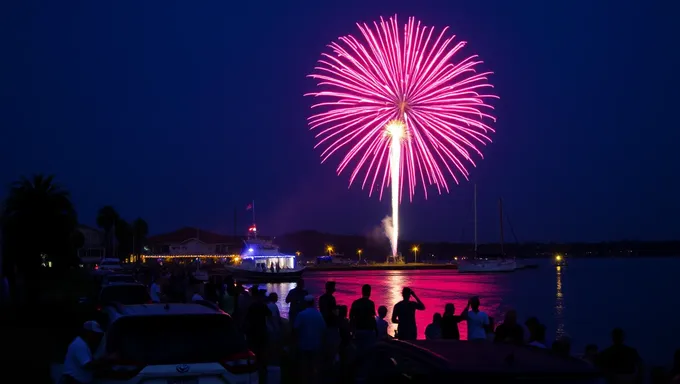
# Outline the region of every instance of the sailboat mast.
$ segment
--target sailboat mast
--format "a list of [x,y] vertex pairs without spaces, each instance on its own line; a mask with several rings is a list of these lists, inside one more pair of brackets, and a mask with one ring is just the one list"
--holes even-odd
[[477,187],[475,183],[474,185],[474,249],[475,257],[477,256],[478,242],[477,221]]
[[502,198],[499,198],[499,209],[500,229],[500,241],[501,255],[505,256],[504,249],[504,237],[503,216],[503,205]]

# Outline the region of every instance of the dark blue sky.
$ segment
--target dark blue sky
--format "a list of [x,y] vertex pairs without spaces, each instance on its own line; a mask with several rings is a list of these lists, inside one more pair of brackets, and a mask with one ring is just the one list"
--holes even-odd
[[440,28],[448,24],[456,35],[469,42],[464,53],[477,53],[496,74],[492,79],[502,100],[496,102],[497,132],[469,181],[453,188],[450,194],[402,204],[402,237],[422,240],[472,240],[472,183],[478,183],[480,238],[491,241],[498,238],[497,197],[504,197],[506,211],[519,240],[551,241],[680,238],[678,123],[674,111],[679,101],[678,1],[573,0],[569,1],[359,1],[146,1],[4,1],[0,7],[0,185],[35,172],[53,173],[71,192],[82,222],[93,225],[98,207],[113,204],[125,218],[145,217],[153,234],[189,225],[231,233],[235,206],[243,227],[248,217],[244,207],[255,198],[260,232],[271,235],[305,228],[340,233],[368,233],[389,212],[389,202],[371,198],[357,186],[347,190],[348,175],[335,176],[335,161],[321,166],[306,124],[311,100],[301,95],[314,89],[314,81],[305,78],[328,43],[341,35],[358,33],[354,23],[391,15],[412,16]]

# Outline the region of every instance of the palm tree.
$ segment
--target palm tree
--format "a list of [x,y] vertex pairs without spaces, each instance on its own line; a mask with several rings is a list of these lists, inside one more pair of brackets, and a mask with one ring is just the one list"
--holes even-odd
[[146,237],[148,234],[148,225],[146,221],[141,218],[137,218],[132,222],[133,244],[133,252],[135,255],[137,261],[139,262],[139,256],[141,253],[142,248],[146,245]]
[[128,257],[133,252],[132,248],[133,238],[132,228],[131,228],[130,224],[121,218],[119,218],[115,224],[114,233],[115,238],[117,241],[115,248],[116,249],[118,258],[122,260]]
[[105,241],[106,257],[111,257],[113,254],[113,249],[112,245],[113,235],[112,230],[114,226],[120,219],[120,217],[116,210],[111,206],[108,205],[101,208],[98,213],[97,220],[97,226],[104,230],[105,237]]
[[39,174],[29,178],[23,178],[12,184],[2,212],[2,226],[4,242],[3,263],[9,272],[15,265],[22,274],[30,277],[41,266],[44,256],[55,265],[62,265],[73,256],[73,244],[72,234],[76,231],[77,221],[77,216],[68,192],[53,181],[54,177]]

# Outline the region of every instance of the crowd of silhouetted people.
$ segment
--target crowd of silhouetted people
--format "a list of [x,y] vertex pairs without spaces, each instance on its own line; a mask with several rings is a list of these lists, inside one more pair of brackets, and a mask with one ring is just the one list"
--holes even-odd
[[[324,293],[317,297],[309,293],[302,278],[288,293],[284,302],[289,305],[288,319],[282,318],[278,305],[279,297],[275,292],[268,293],[257,285],[247,288],[228,277],[212,279],[208,282],[197,281],[184,270],[165,271],[149,281],[149,293],[154,302],[174,302],[205,301],[213,303],[230,315],[245,337],[250,349],[256,356],[260,383],[267,383],[267,366],[280,365],[285,382],[308,383],[329,382],[328,377],[333,374],[336,379],[352,374],[352,361],[368,351],[377,341],[393,339],[408,341],[416,340],[419,335],[415,312],[425,310],[426,306],[412,289],[403,287],[401,300],[393,306],[390,318],[386,305],[377,306],[371,298],[371,285],[365,284],[349,307],[336,303],[336,281],[326,281]],[[546,342],[546,326],[533,316],[521,323],[515,310],[508,310],[499,325],[485,312],[479,297],[474,296],[468,299],[466,307],[458,312],[452,303],[445,304],[442,312],[434,313],[431,323],[425,326],[424,335],[427,340],[461,340],[460,326],[465,326],[468,342],[511,344],[528,348],[551,350],[551,354],[568,359],[579,358],[601,371],[610,382],[633,383],[680,383],[680,350],[676,351],[671,369],[646,368],[636,349],[626,344],[624,331],[617,328],[611,332],[611,345],[603,349],[591,344],[582,351],[573,351],[569,337],[561,337],[551,343]],[[396,325],[396,331],[389,333],[390,323]]]
[[[323,373],[332,372],[348,373],[347,366],[353,358],[365,352],[378,340],[392,338],[405,341],[416,340],[418,336],[416,312],[425,310],[425,305],[413,290],[407,287],[402,289],[402,300],[394,305],[391,318],[387,319],[388,307],[375,305],[371,298],[371,285],[362,285],[360,295],[350,306],[338,305],[335,297],[336,283],[332,281],[325,282],[325,292],[317,298],[309,293],[301,279],[284,300],[290,306],[288,322],[282,320],[277,306],[278,298],[276,293],[267,294],[255,284],[248,290],[228,279],[225,284],[207,286],[211,301],[217,302],[224,311],[231,314],[243,330],[262,367],[260,381],[266,382],[266,365],[275,360],[287,360],[297,382],[321,382]],[[570,338],[560,337],[548,345],[546,338],[546,327],[534,316],[521,323],[515,310],[507,310],[501,324],[495,325],[494,320],[482,308],[480,297],[470,297],[463,311],[458,312],[452,303],[445,304],[443,313],[435,313],[424,331],[426,339],[461,340],[459,324],[464,322],[467,332],[467,341],[474,342],[502,343],[541,349],[550,349],[554,355],[572,359],[578,357],[602,372],[609,381],[625,383],[643,382],[645,377],[650,377],[653,383],[680,383],[680,351],[676,352],[672,369],[668,371],[656,368],[647,373],[642,360],[634,348],[626,345],[624,331],[617,328],[611,332],[611,345],[601,350],[595,345],[588,345],[582,353],[572,350]],[[389,334],[389,322],[396,324],[396,332]]]

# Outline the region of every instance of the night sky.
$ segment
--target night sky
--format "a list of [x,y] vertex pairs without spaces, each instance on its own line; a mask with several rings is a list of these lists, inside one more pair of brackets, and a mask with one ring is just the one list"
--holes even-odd
[[415,240],[472,241],[472,183],[478,184],[480,240],[493,241],[498,238],[497,198],[501,196],[518,241],[588,241],[680,239],[680,195],[677,109],[680,60],[678,49],[680,1],[571,0],[560,1],[336,1],[22,1],[0,3],[0,185],[5,186],[22,175],[52,172],[71,193],[82,223],[94,225],[97,209],[110,203],[127,219],[145,218],[154,234],[190,225],[231,234],[235,207],[243,230],[249,217],[245,205],[255,199],[258,228],[262,234],[278,234],[303,229],[350,234],[369,234],[389,212],[389,201],[371,197],[357,185],[347,190],[348,174],[334,175],[338,158],[322,166],[306,121],[312,100],[301,95],[315,89],[315,81],[305,78],[328,43],[344,34],[357,34],[356,21],[368,22],[397,13],[403,22],[410,15],[440,29],[448,25],[458,37],[469,42],[463,53],[480,55],[501,99],[495,103],[498,130],[468,182],[463,182],[441,197],[434,192],[425,202],[421,190],[413,203],[402,204],[402,237]]

